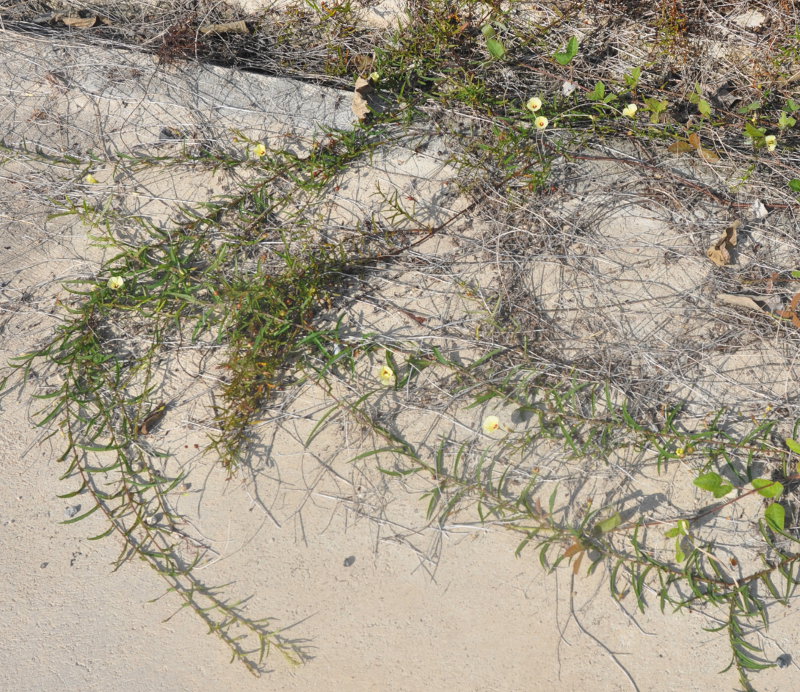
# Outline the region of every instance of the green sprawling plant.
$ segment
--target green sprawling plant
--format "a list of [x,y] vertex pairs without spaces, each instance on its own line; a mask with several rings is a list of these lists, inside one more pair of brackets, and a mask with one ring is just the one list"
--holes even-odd
[[[726,632],[742,685],[751,690],[748,673],[769,666],[751,636],[767,624],[770,603],[789,604],[797,586],[800,555],[791,495],[798,483],[796,431],[777,441],[779,421],[741,421],[721,410],[699,425],[666,401],[658,414],[644,411],[611,381],[581,377],[567,368],[542,368],[527,344],[499,347],[466,364],[432,343],[389,341],[373,334],[343,337],[339,310],[349,297],[347,281],[404,257],[428,238],[446,232],[456,218],[478,213],[492,194],[510,206],[548,189],[555,161],[591,159],[585,148],[604,138],[635,138],[675,155],[689,154],[711,165],[723,158],[720,141],[732,152],[745,148],[754,168],[795,129],[797,105],[792,98],[757,98],[736,110],[715,106],[697,81],[682,91],[667,88],[651,64],[630,67],[621,79],[593,74],[581,79],[592,43],[554,26],[518,26],[494,4],[470,3],[465,9],[438,2],[422,3],[403,30],[372,46],[348,23],[351,4],[292,9],[292,17],[314,22],[314,35],[331,39],[316,73],[339,79],[369,72],[389,105],[366,126],[324,134],[304,157],[249,141],[250,158],[207,152],[174,160],[127,156],[104,162],[133,169],[185,164],[254,172],[239,191],[184,211],[182,221],[161,227],[138,218],[124,241],[115,231],[121,220],[111,208],[66,203],[64,213],[78,215],[110,253],[95,278],[66,284],[65,319],[48,342],[12,362],[24,379],[38,372],[38,424],[62,442],[63,477],[78,484],[63,498],[89,492],[96,504],[68,524],[101,514],[108,525],[94,539],[117,536],[122,546],[118,562],[142,558],[253,673],[273,648],[295,663],[304,660],[303,641],[291,640],[268,620],[251,620],[240,606],[196,576],[206,548],[184,533],[169,496],[183,478],[166,472],[170,454],[151,445],[148,436],[175,402],[161,399],[160,355],[179,344],[218,350],[225,374],[207,449],[233,475],[247,452],[254,424],[274,391],[292,372],[323,387],[335,404],[316,424],[307,445],[338,416],[349,416],[373,432],[375,445],[358,456],[391,478],[419,477],[426,485],[427,518],[443,526],[455,513],[500,525],[522,537],[516,554],[535,548],[545,570],[570,562],[574,573],[606,567],[614,599],[632,593],[639,608],[708,609]],[[394,223],[364,224],[340,240],[327,233],[320,204],[349,166],[368,160],[378,147],[412,139],[422,129],[459,142],[448,161],[460,167],[461,192],[472,197],[466,208],[438,225],[422,224],[400,199],[389,199]],[[556,483],[534,463],[540,447],[554,447],[569,461],[611,466],[621,454],[658,475],[680,463],[686,482],[708,494],[709,503],[699,510],[653,521],[612,503],[596,508],[589,494],[570,506]],[[417,390],[425,372],[436,372],[453,418],[468,417],[473,409],[488,411],[483,436],[462,437],[442,431],[434,444],[409,439],[386,419],[387,394]],[[708,522],[730,505],[757,495],[769,501],[758,519],[759,550],[735,558],[723,553]],[[687,27],[673,5],[658,16],[672,43]],[[380,352],[385,360],[377,386],[359,380],[359,368]],[[97,160],[58,159],[88,182]],[[346,397],[331,382],[346,377],[354,393]],[[679,106],[691,107],[692,118],[676,121]],[[800,193],[800,177],[784,184]],[[649,165],[620,155],[616,162]],[[507,410],[522,423],[508,424]]]

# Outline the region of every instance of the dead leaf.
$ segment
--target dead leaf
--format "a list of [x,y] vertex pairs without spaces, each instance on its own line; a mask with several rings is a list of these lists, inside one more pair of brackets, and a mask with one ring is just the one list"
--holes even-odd
[[760,200],[756,199],[753,203],[750,208],[751,213],[757,218],[760,219],[766,218],[768,215],[768,211],[764,204]]
[[684,141],[678,141],[669,146],[668,149],[669,153],[678,154],[687,153],[693,151],[694,147],[688,142]]
[[701,146],[699,135],[696,133],[692,133],[688,138],[688,143],[696,149],[699,149]]
[[758,312],[765,312],[764,308],[755,301],[753,297],[745,295],[725,294],[718,294],[716,299],[719,301],[734,306]]
[[731,250],[737,245],[738,239],[738,230],[742,222],[738,219],[728,226],[720,238],[707,250],[707,255],[711,261],[718,266],[725,266],[731,262]]
[[199,27],[199,32],[203,34],[216,33],[220,34],[227,33],[240,33],[247,34],[249,33],[249,29],[245,21],[242,20],[238,21],[218,24],[206,25]]
[[712,163],[718,162],[722,159],[713,151],[700,146],[697,150],[699,155],[706,161]]
[[95,26],[100,18],[96,17],[60,17],[63,24],[69,27],[76,28],[91,28]]
[[137,433],[141,435],[149,434],[162,420],[166,414],[167,410],[167,403],[161,403],[151,412],[144,419],[137,427]]
[[788,310],[781,310],[776,313],[781,317],[791,319],[793,324],[800,329],[800,315],[798,315],[797,310],[800,305],[800,293],[797,293],[792,299]]
[[360,123],[366,122],[371,113],[368,101],[368,96],[374,89],[369,80],[359,77],[356,81],[353,95],[352,106],[352,111]]
[[365,54],[357,54],[353,56],[353,63],[359,73],[368,73],[372,71],[374,62],[374,56]]

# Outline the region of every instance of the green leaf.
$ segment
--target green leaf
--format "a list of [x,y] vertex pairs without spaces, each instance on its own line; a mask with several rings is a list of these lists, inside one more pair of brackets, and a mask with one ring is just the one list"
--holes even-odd
[[496,59],[502,59],[506,54],[504,46],[502,42],[495,38],[487,38],[486,43],[489,52],[492,57]]
[[682,541],[682,537],[677,537],[675,543],[675,547],[676,561],[680,563],[686,560],[686,556],[682,549],[681,543]]
[[773,530],[780,531],[784,531],[785,521],[785,510],[783,506],[777,503],[772,503],[765,511],[765,518],[768,524]]
[[598,81],[595,86],[593,91],[588,94],[588,99],[595,101],[603,100],[605,96],[605,86],[602,81]]
[[708,472],[697,477],[693,482],[699,488],[712,492],[720,486],[722,482],[722,479],[720,475],[714,472]]
[[766,128],[757,128],[749,122],[745,124],[745,132],[747,136],[756,141],[761,141],[764,137],[766,132]]
[[481,28],[481,32],[486,39],[495,38],[496,34],[494,27],[490,24],[486,24]]
[[778,120],[778,126],[783,129],[785,128],[792,127],[798,123],[794,117],[788,115],[785,111],[782,111]]
[[790,112],[794,112],[800,109],[800,105],[797,104],[793,99],[789,98],[786,103],[786,107]]
[[618,511],[610,517],[598,523],[597,526],[601,533],[605,534],[613,530],[621,524],[622,520],[621,516]]
[[641,76],[642,71],[641,67],[636,67],[628,74],[624,75],[624,79],[627,86],[630,90],[635,90],[639,83]]
[[669,104],[667,100],[660,100],[650,97],[644,99],[644,108],[651,112],[651,123],[656,124],[660,121],[660,114],[666,110]]
[[718,499],[727,495],[731,491],[733,490],[733,486],[729,484],[721,484],[714,492],[714,497]]
[[747,105],[741,107],[736,111],[741,114],[747,114],[756,110],[761,109],[762,105],[761,101],[755,101]]
[[732,485],[722,482],[721,476],[713,471],[700,476],[693,481],[694,485],[702,489],[712,492],[715,498],[719,498],[725,496],[733,489]]
[[567,43],[563,51],[564,52],[557,52],[554,56],[555,60],[560,64],[564,66],[570,63],[578,53],[579,43],[577,37],[572,36]]
[[[786,446],[794,453],[800,454],[800,444],[795,440],[791,438],[787,438],[785,441]],[[796,179],[798,184],[798,191],[800,191],[800,179]]]
[[664,534],[666,538],[673,538],[678,536],[681,535],[681,531],[679,527],[675,527],[673,528],[668,530]]
[[708,117],[711,113],[712,109],[710,103],[703,99],[699,99],[697,106],[699,111],[702,115]]
[[784,488],[780,482],[774,481],[764,478],[757,478],[752,481],[753,486],[757,491],[758,493],[764,497],[769,498],[779,497],[783,492]]
[[75,523],[89,516],[95,512],[100,508],[100,504],[95,504],[92,508],[82,514],[61,522],[59,523],[66,524],[70,524]]

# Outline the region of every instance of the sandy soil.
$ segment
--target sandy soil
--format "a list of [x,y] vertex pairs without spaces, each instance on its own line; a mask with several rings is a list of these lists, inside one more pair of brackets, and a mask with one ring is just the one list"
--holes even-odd
[[[87,499],[57,497],[74,489],[59,479],[58,433],[49,441],[30,423],[37,406],[26,388],[2,399],[0,521],[4,555],[0,563],[0,688],[7,690],[450,690],[722,690],[736,687],[735,674],[717,672],[728,660],[725,638],[702,629],[714,623],[697,614],[637,613],[632,599],[612,600],[603,574],[573,578],[570,570],[544,574],[533,551],[515,559],[516,538],[498,528],[465,523],[440,528],[427,522],[419,488],[386,480],[366,463],[348,463],[361,444],[361,431],[344,423],[326,428],[309,450],[302,443],[331,404],[320,388],[309,384],[285,406],[268,411],[251,464],[232,479],[197,451],[207,413],[199,367],[188,356],[166,386],[183,400],[156,435],[176,450],[175,463],[189,475],[175,505],[217,556],[201,569],[208,584],[230,583],[232,595],[247,599],[253,616],[268,615],[292,637],[305,641],[310,660],[298,669],[270,657],[270,671],[257,680],[238,664],[192,614],[182,611],[155,574],[137,561],[112,571],[120,546],[112,539],[93,542],[86,539],[104,528],[99,519],[62,525]],[[255,75],[229,75],[219,68],[181,67],[165,71],[135,55],[1,35],[6,80],[1,115],[8,143],[26,142],[51,152],[164,150],[163,127],[192,132],[189,139],[229,139],[234,128],[265,141],[291,141],[301,150],[321,125],[343,126],[352,120],[348,94]],[[191,170],[130,176],[99,168],[92,188],[65,172],[29,158],[5,165],[0,185],[3,213],[0,219],[1,355],[4,360],[29,350],[58,325],[62,281],[92,273],[103,252],[90,246],[86,228],[71,217],[48,220],[48,193],[113,200],[121,212],[168,218],[177,202],[190,203],[237,182],[216,174],[201,179]],[[652,307],[625,312],[625,321],[573,327],[571,310],[609,297],[563,268],[557,281],[574,287],[572,295],[556,290],[553,263],[541,258],[525,267],[527,279],[578,345],[597,337],[598,329],[620,328],[643,342],[679,319],[674,294],[693,289],[700,264],[685,247],[676,267],[654,261],[677,242],[646,209],[609,217],[595,229],[609,240],[602,257],[615,296],[626,292],[643,273],[623,267],[652,260],[650,278],[665,291],[636,298]],[[355,210],[380,207],[375,182],[413,193],[433,214],[464,203],[441,192],[452,170],[411,148],[395,151],[345,180],[330,215],[342,222]],[[435,281],[427,285],[412,271],[388,279],[384,292],[353,317],[380,333],[412,334],[416,326],[384,306],[398,303],[448,324],[471,319],[467,305],[437,302]],[[800,621],[777,608],[765,647],[774,656],[791,650],[800,635]],[[795,666],[758,675],[760,690],[790,690],[799,673]],[[467,260],[461,269],[487,287],[497,282],[498,268]],[[629,239],[650,233],[657,239],[641,252]],[[446,241],[423,249],[432,256],[454,250]],[[46,79],[57,60],[67,81]],[[652,304],[674,306],[654,320]],[[460,229],[465,239],[486,229]],[[586,258],[587,247],[573,247],[572,253]],[[683,384],[695,389],[703,374]]]

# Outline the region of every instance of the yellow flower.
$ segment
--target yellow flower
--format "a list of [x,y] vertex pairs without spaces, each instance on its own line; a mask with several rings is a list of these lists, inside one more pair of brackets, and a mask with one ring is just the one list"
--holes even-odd
[[118,290],[122,288],[125,282],[123,277],[119,276],[112,276],[108,281],[107,285],[110,289],[114,290]]
[[267,151],[266,147],[263,143],[259,143],[253,148],[253,153],[256,157],[260,158],[266,155]]
[[376,71],[374,71],[370,73],[369,77],[369,81],[373,83],[374,84],[380,81],[380,75],[381,74]]
[[538,130],[544,130],[548,126],[549,122],[547,118],[543,116],[540,116],[535,119],[535,125]]
[[624,107],[622,111],[622,115],[630,118],[634,118],[637,112],[638,107],[635,103],[631,103]]
[[771,152],[775,150],[777,146],[777,139],[775,135],[768,135],[763,138],[769,152]]
[[97,184],[100,182],[90,173],[85,176],[84,181],[88,184]]
[[686,454],[687,450],[682,447],[680,447],[675,450],[676,457],[683,458]]
[[384,386],[393,386],[395,382],[395,374],[392,369],[387,365],[383,365],[378,374],[378,378]]
[[500,428],[500,419],[496,416],[490,414],[483,422],[483,428],[484,432],[488,433],[492,433],[496,431]]
[[536,112],[540,110],[542,106],[542,102],[540,98],[536,97],[533,97],[528,100],[526,104],[526,108],[532,112]]

